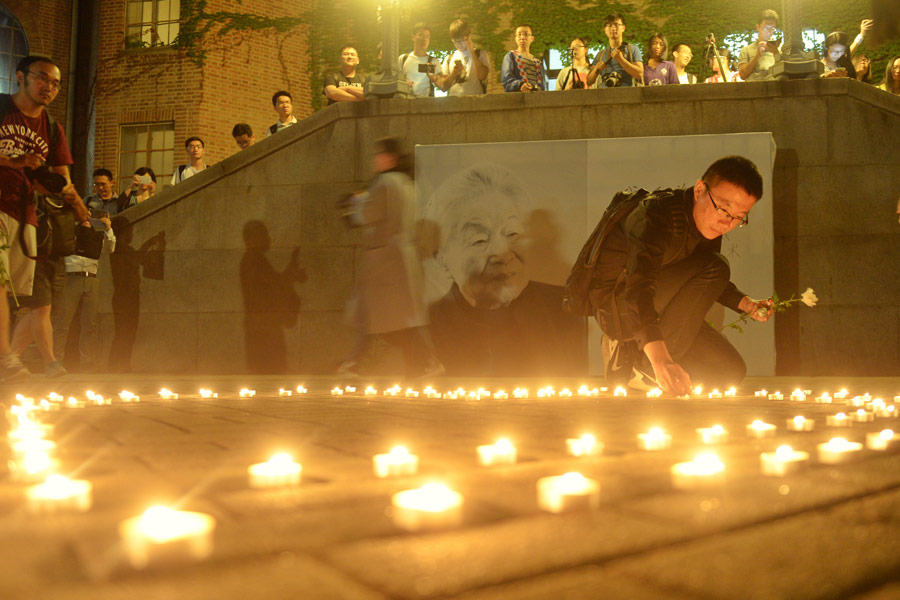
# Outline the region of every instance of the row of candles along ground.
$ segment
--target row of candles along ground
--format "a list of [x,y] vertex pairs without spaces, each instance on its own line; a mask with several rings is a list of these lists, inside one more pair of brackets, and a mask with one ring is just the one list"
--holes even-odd
[[[73,480],[55,473],[49,454],[56,445],[46,438],[53,426],[35,420],[35,413],[47,409],[20,394],[8,415],[15,426],[8,435],[15,458],[9,463],[13,478],[25,481],[45,480],[26,489],[29,510],[33,512],[88,511],[92,503],[92,484],[85,480]],[[136,568],[143,568],[155,560],[169,560],[173,558],[202,559],[212,554],[215,519],[209,515],[154,505],[141,515],[122,521],[119,530],[129,562]],[[395,493],[392,497],[392,517],[396,526],[404,530],[417,531],[461,525],[463,496],[436,481],[417,488]],[[541,478],[537,483],[537,500],[541,509],[554,513],[596,507],[600,497],[600,483],[575,471],[561,475]],[[672,485],[680,489],[693,489],[722,483],[726,467],[716,454],[707,452],[690,461],[671,466]],[[302,467],[287,454],[277,454],[268,461],[248,467],[250,486],[257,488],[295,486],[300,483]],[[773,452],[763,452],[760,457],[762,474],[782,477],[808,464],[809,454],[782,444]],[[374,472],[379,477],[417,475],[419,458],[400,445],[385,454],[373,456]],[[817,445],[819,462],[838,465],[862,452],[863,444],[838,437]],[[477,447],[479,462],[486,466],[516,463],[517,450],[509,439],[500,439],[496,443]],[[592,456],[602,453],[604,445],[589,434],[565,440],[572,456]],[[661,428],[655,427],[637,436],[639,445],[646,450],[662,450],[671,447],[672,437]],[[899,439],[891,429],[866,433],[866,447],[880,452],[889,449]],[[696,429],[700,441],[705,444],[720,444],[727,441],[728,433],[721,425]],[[773,436],[777,428],[771,424],[755,421],[746,427],[747,435],[756,438]],[[794,431],[813,431],[815,421],[798,416],[787,420],[787,429]],[[856,397],[875,406],[878,399],[865,395]],[[828,425],[845,425],[842,420]],[[865,407],[859,411],[869,414]]]

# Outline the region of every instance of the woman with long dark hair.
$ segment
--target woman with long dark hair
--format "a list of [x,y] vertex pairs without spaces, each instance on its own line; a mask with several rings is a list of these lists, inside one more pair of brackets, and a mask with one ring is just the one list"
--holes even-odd
[[896,95],[900,95],[900,56],[896,56],[889,60],[886,66],[884,78],[878,86],[881,89]]
[[648,40],[647,45],[648,59],[644,64],[644,85],[656,85],[679,84],[677,69],[674,63],[668,60],[668,43],[666,38],[660,33],[653,33]]

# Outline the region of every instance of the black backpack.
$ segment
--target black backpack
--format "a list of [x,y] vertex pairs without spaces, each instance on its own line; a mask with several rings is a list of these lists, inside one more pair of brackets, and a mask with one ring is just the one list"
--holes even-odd
[[594,270],[602,246],[611,231],[643,200],[651,196],[650,192],[642,188],[634,192],[617,192],[592,233],[584,245],[572,269],[565,285],[563,307],[568,312],[578,315],[591,316],[595,315],[595,309],[589,297],[594,277]]

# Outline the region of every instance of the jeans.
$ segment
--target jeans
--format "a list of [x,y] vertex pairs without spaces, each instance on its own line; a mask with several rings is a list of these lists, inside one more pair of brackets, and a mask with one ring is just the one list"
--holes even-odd
[[70,326],[80,304],[81,306],[81,320],[79,348],[81,370],[92,370],[98,368],[98,347],[99,343],[98,332],[99,278],[73,275],[67,274],[63,294],[62,310],[58,314],[58,318],[54,319],[53,329],[54,352],[58,361],[63,361]]

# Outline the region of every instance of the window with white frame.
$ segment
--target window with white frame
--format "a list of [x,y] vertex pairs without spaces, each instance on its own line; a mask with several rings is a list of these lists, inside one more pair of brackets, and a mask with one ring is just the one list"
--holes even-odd
[[152,47],[170,45],[175,39],[179,32],[180,6],[181,0],[126,0],[126,45],[130,47]]
[[130,125],[123,125],[121,129],[119,166],[118,170],[119,180],[119,192],[127,188],[132,177],[136,170],[142,167],[150,167],[156,176],[157,193],[170,181],[174,168],[174,122],[168,122]]

